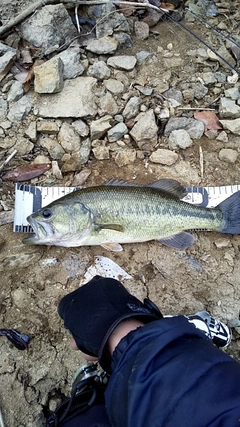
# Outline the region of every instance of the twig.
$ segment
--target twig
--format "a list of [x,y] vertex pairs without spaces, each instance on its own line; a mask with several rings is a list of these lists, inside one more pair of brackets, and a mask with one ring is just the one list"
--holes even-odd
[[0,427],[4,427],[4,423],[2,413],[0,408]]
[[11,20],[5,25],[0,28],[0,36],[1,36],[5,33],[10,30],[15,26],[17,25],[34,12],[40,7],[41,7],[48,4],[53,4],[59,2],[56,0],[38,0],[31,5],[17,16]]
[[77,27],[77,28],[79,35],[81,31],[80,23],[79,25],[78,10],[78,6],[80,5],[76,4],[75,7],[75,16]]
[[202,147],[200,145],[199,148],[199,158],[200,168],[201,178],[203,178],[204,170],[203,155]]
[[177,107],[178,110],[185,110],[189,111],[194,110],[192,111],[197,110],[211,111],[215,111],[215,109],[214,108],[198,107]]
[[7,163],[9,163],[10,160],[14,157],[17,152],[16,148],[7,158],[0,166],[0,171],[2,170]]
[[[5,33],[10,30],[15,26],[22,22],[26,18],[34,12],[40,7],[44,6],[48,4],[63,3],[69,3],[69,0],[38,0],[21,13],[18,16],[11,20],[5,25],[0,28],[0,37]],[[146,3],[131,2],[118,0],[113,0],[112,3],[116,5],[120,5],[133,6],[140,8],[149,8],[157,10],[159,12],[167,12],[167,10],[159,8],[156,6]],[[83,0],[85,1],[77,0],[71,0],[71,3],[78,5],[98,5],[105,4],[109,2],[108,0]]]

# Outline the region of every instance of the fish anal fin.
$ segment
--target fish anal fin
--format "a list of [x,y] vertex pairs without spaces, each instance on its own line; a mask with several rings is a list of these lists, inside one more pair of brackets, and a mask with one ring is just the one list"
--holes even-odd
[[159,242],[173,248],[182,250],[185,249],[186,249],[194,243],[195,239],[191,234],[186,232],[182,232],[182,233],[176,235],[168,238],[162,239],[158,239]]
[[118,243],[114,242],[104,242],[106,243],[102,243],[101,246],[105,249],[109,250],[110,251],[119,252],[123,250],[122,246]]

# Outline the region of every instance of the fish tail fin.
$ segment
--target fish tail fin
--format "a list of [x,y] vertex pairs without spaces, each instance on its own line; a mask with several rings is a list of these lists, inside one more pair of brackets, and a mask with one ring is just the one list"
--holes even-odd
[[222,228],[219,230],[221,233],[236,234],[240,234],[240,191],[237,191],[237,192],[219,204],[218,207],[222,211],[224,220]]

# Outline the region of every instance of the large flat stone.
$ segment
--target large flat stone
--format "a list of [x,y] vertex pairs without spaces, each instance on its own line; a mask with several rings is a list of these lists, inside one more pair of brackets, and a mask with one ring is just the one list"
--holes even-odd
[[97,81],[95,78],[89,77],[78,77],[73,80],[66,80],[64,83],[64,87],[60,93],[40,95],[36,95],[36,101],[35,105],[39,116],[44,117],[60,118],[61,117],[77,117],[75,118],[91,117],[95,116],[97,112],[97,108],[93,94],[93,89]]

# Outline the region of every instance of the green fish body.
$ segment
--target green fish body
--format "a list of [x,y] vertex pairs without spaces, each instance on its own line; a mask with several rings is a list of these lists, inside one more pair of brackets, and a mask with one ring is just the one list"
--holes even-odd
[[215,230],[223,233],[240,234],[240,191],[234,194],[215,208],[205,208],[190,204],[181,200],[186,193],[184,188],[175,181],[162,179],[145,187],[114,180],[110,181],[107,185],[96,186],[77,190],[55,201],[31,215],[27,218],[35,234],[22,240],[27,244],[36,244],[53,245],[70,247],[88,245],[100,245],[110,250],[118,251],[122,250],[121,243],[143,242],[156,239],[169,246],[180,249],[185,249],[194,242],[194,237],[185,230]]

